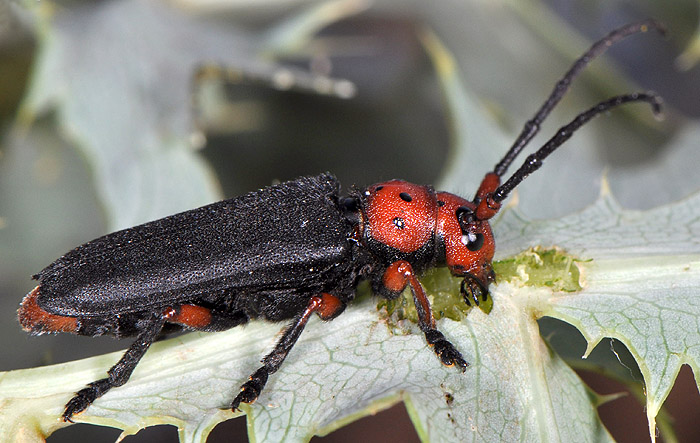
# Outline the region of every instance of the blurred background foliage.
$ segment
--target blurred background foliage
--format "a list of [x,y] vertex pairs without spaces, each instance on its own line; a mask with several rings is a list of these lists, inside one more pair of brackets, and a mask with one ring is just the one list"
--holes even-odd
[[[557,217],[585,207],[597,197],[603,172],[608,176],[614,196],[627,208],[644,209],[682,198],[700,189],[700,29],[698,0],[653,1],[515,0],[366,1],[256,0],[125,0],[41,2],[3,0],[0,7],[0,276],[1,371],[67,361],[125,347],[112,339],[65,336],[30,338],[19,328],[14,316],[21,297],[32,288],[31,275],[73,247],[105,233],[301,175],[332,171],[347,188],[397,177],[420,183],[432,183],[470,198],[482,175],[490,169],[575,57],[593,41],[621,24],[652,16],[666,23],[670,31],[666,40],[650,34],[635,37],[615,47],[580,78],[543,129],[539,142],[577,113],[608,95],[653,88],[667,100],[666,121],[657,124],[645,110],[629,109],[591,124],[518,189],[521,211],[533,218]],[[357,440],[357,431],[383,441],[417,440],[402,405],[349,426],[325,438],[332,441]],[[700,401],[692,374],[685,368],[667,404],[682,441],[698,441],[697,419]],[[456,58],[465,94],[446,100],[421,37],[427,29],[436,34]],[[631,397],[600,408],[606,424],[619,441],[642,441],[648,437],[642,407]],[[93,438],[108,441],[119,431],[82,425],[58,431],[49,441]],[[228,441],[246,429],[243,419],[219,425],[209,441]],[[126,441],[174,441],[173,428],[155,427],[142,432]],[[609,393],[620,389],[584,372],[583,377],[598,392]],[[583,340],[573,332],[568,346],[576,356],[583,353]]]

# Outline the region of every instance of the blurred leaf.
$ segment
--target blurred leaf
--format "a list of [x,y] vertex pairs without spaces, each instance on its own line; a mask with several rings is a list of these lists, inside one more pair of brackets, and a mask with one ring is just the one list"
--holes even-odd
[[676,60],[676,65],[678,69],[685,71],[693,69],[700,61],[700,1],[695,0],[696,2],[696,28],[695,33],[688,43],[687,43],[684,51],[680,54]]
[[249,45],[243,36],[231,29],[192,19],[159,2],[115,1],[80,5],[47,14],[44,5],[35,6],[41,35],[38,60],[30,91],[21,113],[21,121],[29,125],[36,115],[50,109],[56,109],[58,130],[82,150],[92,167],[98,193],[103,202],[111,229],[121,228],[210,202],[218,198],[217,187],[208,169],[189,145],[188,138],[192,130],[189,106],[190,80],[195,66],[210,57],[245,60]]

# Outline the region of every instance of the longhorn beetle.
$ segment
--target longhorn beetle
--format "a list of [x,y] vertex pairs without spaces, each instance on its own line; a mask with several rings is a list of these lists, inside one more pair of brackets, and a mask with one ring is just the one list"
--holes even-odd
[[222,331],[258,318],[273,321],[291,320],[272,351],[262,359],[262,364],[241,387],[230,407],[257,400],[270,375],[279,369],[314,312],[327,321],[342,313],[361,280],[369,280],[375,295],[394,300],[408,286],[411,290],[423,334],[442,363],[465,371],[469,363],[437,328],[428,299],[416,275],[433,266],[447,266],[453,275],[462,279],[460,292],[467,305],[487,300],[489,284],[496,279],[491,265],[495,244],[489,223],[513,189],[542,165],[544,159],[571,137],[576,130],[600,113],[630,102],[647,102],[656,116],[661,113],[661,100],[653,91],[612,97],[579,114],[525,161],[502,185],[501,178],[519,153],[538,132],[542,122],[567,91],[571,82],[592,59],[623,38],[653,28],[662,33],[664,28],[656,21],[648,20],[619,28],[597,42],[571,67],[492,172],[486,174],[472,201],[446,192],[436,192],[433,188],[393,179],[341,197],[337,180],[329,174],[305,177],[113,233],[78,246],[32,277],[40,282],[22,301],[18,314],[21,327],[33,334],[67,332],[90,336],[109,334],[118,338],[136,336],[136,340],[103,379],[90,383],[69,401],[62,416],[66,422],[112,388],[123,385],[147,350],[161,333],[177,330]]

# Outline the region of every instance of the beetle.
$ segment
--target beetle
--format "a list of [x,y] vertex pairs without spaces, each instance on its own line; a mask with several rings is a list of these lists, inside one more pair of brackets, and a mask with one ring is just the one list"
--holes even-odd
[[485,176],[472,200],[425,186],[392,179],[342,197],[338,181],[330,174],[304,177],[100,237],[75,248],[32,277],[40,282],[22,301],[18,313],[20,325],[32,334],[65,332],[91,336],[137,337],[121,358],[107,373],[107,377],[88,384],[66,404],[62,417],[67,422],[112,388],[125,384],[141,358],[160,334],[180,330],[221,331],[258,319],[278,322],[290,321],[271,352],[262,359],[262,366],[242,385],[230,408],[256,401],[271,374],[277,371],[298,339],[311,315],[315,313],[323,320],[330,320],[341,314],[354,297],[358,282],[369,279],[374,294],[393,300],[409,287],[417,310],[419,327],[441,363],[465,371],[468,364],[460,352],[437,328],[429,301],[417,276],[430,267],[445,266],[461,281],[460,291],[466,304],[485,302],[495,277],[492,267],[495,243],[489,220],[495,216],[509,193],[577,130],[595,116],[628,102],[647,102],[656,116],[661,110],[661,98],[651,91],[612,97],[579,114],[533,154],[501,185],[501,177],[538,131],[542,123],[587,63],[622,38],[653,28],[663,33],[663,26],[651,19],[619,28],[597,42],[574,63],[495,168]]

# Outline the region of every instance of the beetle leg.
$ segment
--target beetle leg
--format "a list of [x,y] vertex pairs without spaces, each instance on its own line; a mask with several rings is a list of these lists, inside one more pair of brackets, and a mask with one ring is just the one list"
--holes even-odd
[[337,297],[327,293],[311,297],[306,309],[298,316],[292,322],[286,329],[272,351],[262,359],[263,366],[256,370],[242,386],[239,393],[233,401],[231,407],[234,411],[239,410],[240,403],[252,403],[257,399],[265,385],[269,376],[277,371],[298,339],[311,315],[315,312],[324,320],[329,320],[342,313],[345,307],[345,303]]
[[122,357],[108,372],[108,377],[91,383],[85,388],[77,392],[75,396],[66,404],[64,412],[62,416],[64,421],[68,421],[72,422],[71,417],[75,414],[84,410],[98,398],[105,394],[110,388],[121,386],[128,380],[136,366],[150,346],[154,342],[161,330],[166,318],[164,314],[153,314],[134,342],[127,350]]
[[402,259],[391,264],[384,273],[383,280],[385,287],[391,291],[401,291],[408,285],[410,286],[418,316],[419,322],[419,326],[424,333],[427,341],[429,345],[433,346],[434,352],[446,366],[456,365],[464,372],[468,364],[464,359],[461,354],[444,336],[441,332],[437,330],[429,301],[409,262]]

